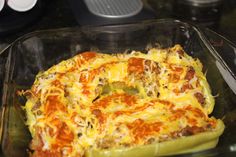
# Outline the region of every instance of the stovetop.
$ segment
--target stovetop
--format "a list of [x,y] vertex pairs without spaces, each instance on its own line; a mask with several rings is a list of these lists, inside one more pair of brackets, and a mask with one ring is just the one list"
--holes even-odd
[[[0,50],[4,48],[4,47],[12,42],[17,38],[27,33],[38,30],[48,29],[52,29],[64,27],[70,27],[77,26],[79,25],[74,15],[69,2],[64,0],[50,1],[42,0],[44,3],[41,16],[36,19],[35,22],[28,26],[19,30],[16,32],[8,35],[2,36],[0,36]],[[234,0],[225,0],[224,5],[218,26],[212,29],[226,37],[233,42],[236,43],[236,7],[236,1]],[[161,10],[157,11],[156,18],[177,18],[172,15],[175,15],[168,10],[169,9],[165,10],[170,5],[169,3],[173,0],[159,0],[160,4],[159,9]],[[151,2],[156,0],[145,0]]]

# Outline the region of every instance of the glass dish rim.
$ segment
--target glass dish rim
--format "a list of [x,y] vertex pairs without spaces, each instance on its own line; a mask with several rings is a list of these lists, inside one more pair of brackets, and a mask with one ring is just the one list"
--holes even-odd
[[38,34],[42,34],[57,32],[61,32],[65,31],[69,32],[76,31],[86,31],[90,30],[97,31],[101,31],[101,30],[105,33],[111,33],[113,32],[108,30],[110,29],[103,29],[106,28],[114,28],[127,27],[141,25],[141,27],[145,27],[145,25],[155,24],[162,23],[166,23],[181,24],[187,27],[191,27],[198,35],[201,40],[214,57],[222,63],[224,68],[226,68],[230,73],[236,81],[236,74],[233,73],[227,65],[223,59],[218,53],[216,49],[215,49],[207,38],[204,32],[204,31],[208,31],[216,35],[227,42],[230,45],[235,48],[236,48],[236,44],[231,41],[222,35],[208,28],[203,28],[205,27],[194,25],[196,24],[185,22],[180,20],[169,18],[165,18],[167,19],[156,19],[146,20],[138,22],[129,23],[123,24],[103,25],[94,26],[90,25],[86,26],[64,27],[60,28],[52,29],[39,30],[31,32],[19,37],[1,51],[0,50],[0,55],[13,46],[18,42],[27,38],[33,37],[34,36]]

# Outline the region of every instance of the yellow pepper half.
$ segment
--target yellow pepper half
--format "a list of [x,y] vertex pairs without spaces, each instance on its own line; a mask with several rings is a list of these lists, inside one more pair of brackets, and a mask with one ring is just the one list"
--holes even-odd
[[193,152],[204,150],[208,149],[213,148],[217,145],[219,137],[223,132],[225,127],[223,122],[221,120],[217,120],[217,127],[212,131],[205,132],[199,133],[195,135],[182,137],[168,141],[163,142],[159,143],[149,144],[151,145],[138,146],[127,148],[105,149],[107,150],[95,149],[90,149],[86,151],[85,156],[88,157],[129,157],[133,156],[138,157],[151,157],[171,155],[184,153]]

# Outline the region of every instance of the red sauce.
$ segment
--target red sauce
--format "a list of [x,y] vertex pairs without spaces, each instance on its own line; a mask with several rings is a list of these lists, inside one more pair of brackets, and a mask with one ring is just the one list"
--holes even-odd
[[48,115],[57,111],[61,111],[66,112],[66,108],[62,102],[61,103],[58,97],[59,96],[48,96],[46,101],[45,108],[45,113]]
[[88,74],[84,72],[81,72],[80,75],[79,81],[82,83],[84,83],[88,82]]
[[177,94],[182,93],[183,93],[188,90],[193,89],[193,86],[191,84],[187,83],[185,83],[181,88],[180,90],[176,88],[172,90],[174,91],[173,92]]
[[106,115],[102,114],[98,116],[97,117],[100,124],[104,124],[107,118],[106,119]]
[[53,133],[53,138],[54,136],[56,140],[54,144],[53,142],[52,148],[55,149],[61,147],[70,146],[70,144],[73,140],[74,139],[74,135],[72,131],[70,129],[65,122],[61,121],[59,118],[55,118],[50,121],[50,124],[56,127],[58,129],[54,132]]
[[215,119],[208,119],[207,121],[209,125],[213,128],[216,128],[217,122]]
[[194,94],[194,95],[200,104],[203,105],[205,104],[205,99],[202,93],[198,92]]
[[181,93],[180,92],[180,90],[176,88],[174,90],[173,88],[173,92],[177,94]]
[[92,110],[92,114],[94,114],[97,118],[100,124],[101,124],[105,123],[106,119],[106,115],[103,113],[102,112],[100,109],[94,109]]
[[140,139],[142,139],[150,135],[152,135],[160,131],[160,129],[163,124],[162,122],[156,122],[148,123],[143,121],[145,120],[139,119],[138,119],[133,122],[129,124],[127,124],[127,126],[131,131],[132,129],[132,132],[136,141],[136,142]]
[[194,116],[203,118],[207,118],[207,117],[199,108],[193,107],[189,105],[189,107],[188,105],[185,109],[190,111],[193,112]]
[[170,82],[175,83],[179,82],[180,78],[181,77],[177,74],[174,73],[170,74],[169,81]]
[[188,116],[187,121],[188,123],[192,125],[190,126],[196,126],[197,124],[197,120],[193,118],[189,118]]
[[192,85],[188,83],[184,84],[181,88],[181,91],[182,93],[189,89],[193,89]]
[[188,126],[184,128],[180,131],[182,135],[182,136],[186,136],[195,135],[196,134],[204,131],[204,128],[203,127],[193,126],[192,127]]
[[[55,137],[55,141],[51,144],[51,146],[50,150],[42,150],[43,144],[43,142],[39,134],[38,137],[40,137],[40,138],[36,138],[37,141],[33,143],[32,142],[31,149],[32,147],[35,151],[36,150],[33,154],[33,156],[46,157],[58,157],[62,156],[62,149],[60,148],[67,148],[67,151],[72,151],[71,142],[72,142],[74,138],[74,134],[73,133],[69,128],[66,123],[57,118],[53,118],[49,123],[57,128],[56,132],[55,130],[54,132],[53,129],[49,129],[49,133],[51,137]],[[34,144],[37,143],[37,146]]]
[[55,86],[61,89],[64,89],[64,87],[59,80],[55,80],[51,83],[54,87]]
[[62,157],[62,153],[60,151],[56,150],[44,150],[46,151],[41,150],[37,150],[33,153],[32,157]]
[[64,74],[70,72],[75,72],[73,71],[77,70],[78,67],[74,66],[74,67],[68,69]]
[[82,93],[85,95],[87,95],[91,94],[89,87],[85,85],[83,85],[82,89]]
[[189,68],[186,74],[185,79],[189,81],[194,77],[195,73],[195,71],[193,67],[189,67]]
[[137,74],[142,73],[144,72],[144,59],[142,58],[137,58],[133,57],[129,59],[128,62],[128,73],[139,73]]
[[57,140],[55,146],[65,147],[66,146],[70,146],[70,144],[73,140],[74,139],[74,135],[72,131],[69,128],[65,122],[61,122],[60,126],[59,126],[57,131],[59,131],[56,134],[56,138]]
[[186,111],[182,109],[178,109],[170,111],[174,114],[170,117],[170,121],[176,120],[184,116],[185,116]]
[[183,72],[183,68],[173,64],[170,64],[169,66],[170,68],[173,72],[182,73]]
[[44,131],[49,133],[49,134],[51,137],[54,136],[54,132],[55,133],[53,129],[50,125],[46,124],[45,127]]
[[96,57],[97,53],[96,55],[96,52],[91,52],[87,51],[89,52],[84,52],[79,55],[78,55],[76,59],[78,59],[76,61],[78,66],[80,66],[86,62],[87,62],[92,59]]
[[84,52],[80,54],[83,58],[83,59],[87,61],[91,59],[96,57],[97,53],[96,55],[96,52],[86,51],[88,52]]
[[158,102],[165,105],[169,107],[170,110],[174,110],[173,109],[175,105],[169,101],[165,100],[158,100]]

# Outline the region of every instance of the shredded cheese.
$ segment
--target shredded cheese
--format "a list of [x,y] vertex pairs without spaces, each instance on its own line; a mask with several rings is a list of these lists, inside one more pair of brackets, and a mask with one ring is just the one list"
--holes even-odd
[[136,146],[171,140],[179,137],[192,135],[202,132],[216,129],[216,119],[207,115],[212,112],[214,105],[214,100],[206,79],[202,71],[202,64],[198,59],[194,59],[186,54],[181,46],[177,45],[172,48],[166,49],[160,49],[152,48],[146,54],[133,50],[131,54],[119,54],[111,55],[92,52],[85,52],[52,67],[46,71],[38,74],[32,87],[29,91],[33,94],[29,97],[25,107],[27,115],[27,123],[32,136],[32,142],[30,147],[34,150],[33,156],[83,156],[86,150],[92,148],[104,149]]

